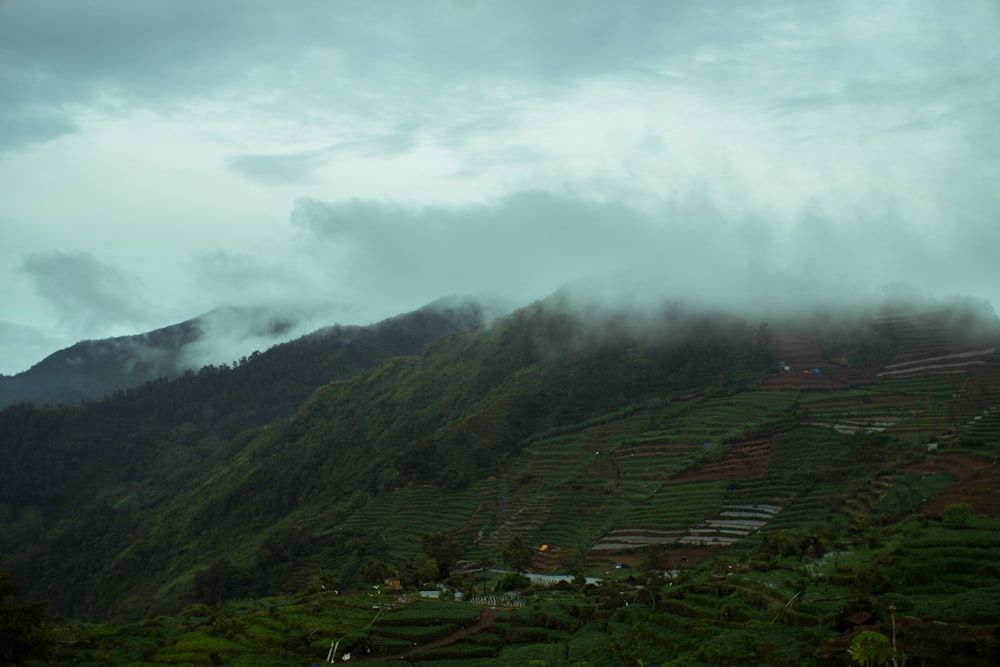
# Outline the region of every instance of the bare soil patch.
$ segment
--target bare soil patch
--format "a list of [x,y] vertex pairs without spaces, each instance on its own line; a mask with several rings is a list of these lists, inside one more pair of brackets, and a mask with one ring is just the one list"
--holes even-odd
[[926,515],[937,516],[948,506],[957,503],[968,503],[977,514],[988,516],[1000,516],[1000,466],[990,461],[964,454],[940,454],[922,463],[905,467],[904,471],[912,474],[927,473],[946,473],[955,480],[953,485],[922,505],[921,509]]
[[769,349],[774,358],[787,365],[788,371],[778,366],[773,374],[765,378],[760,384],[760,389],[769,391],[790,390],[800,391],[813,390],[830,390],[842,388],[848,384],[866,383],[872,381],[871,372],[847,368],[826,358],[819,341],[791,334],[775,334],[772,339]]

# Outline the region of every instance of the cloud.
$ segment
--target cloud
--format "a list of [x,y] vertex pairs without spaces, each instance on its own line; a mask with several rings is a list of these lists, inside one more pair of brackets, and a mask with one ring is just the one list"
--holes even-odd
[[[346,301],[377,299],[417,302],[445,293],[491,294],[521,301],[542,296],[572,282],[612,299],[675,298],[709,301],[730,307],[870,297],[892,283],[905,282],[927,295],[946,296],[967,292],[969,275],[996,275],[995,263],[972,239],[991,240],[1000,232],[959,225],[948,234],[927,235],[888,209],[873,207],[867,216],[846,222],[817,206],[792,226],[772,222],[766,210],[750,210],[737,217],[707,197],[693,197],[668,203],[650,212],[618,203],[595,202],[542,191],[527,191],[475,205],[413,207],[370,201],[327,203],[301,199],[292,214],[293,224],[308,231],[318,240],[317,255],[340,258],[330,269]],[[955,255],[957,245],[969,244],[963,253]]]
[[13,105],[0,109],[0,152],[24,148],[32,144],[56,138],[76,131],[77,125],[69,119],[61,116],[46,108],[20,108]]
[[266,184],[305,183],[319,169],[334,160],[351,160],[360,157],[386,158],[402,154],[414,147],[415,143],[412,128],[398,127],[382,135],[356,137],[350,140],[311,150],[272,154],[240,155],[227,159],[228,166],[244,176]]
[[0,341],[4,341],[0,348],[0,374],[13,374],[24,370],[42,359],[64,342],[62,340],[49,336],[47,332],[36,328],[22,325],[15,322],[0,320]]
[[[421,305],[444,294],[498,293],[515,301],[540,297],[570,281],[587,281],[596,292],[619,277],[612,299],[647,291],[726,296],[732,302],[763,291],[783,299],[876,290],[883,284],[907,280],[920,290],[997,298],[1000,278],[989,251],[1000,243],[995,211],[1000,210],[1000,8],[994,0],[968,0],[959,11],[934,3],[640,0],[621,6],[601,0],[568,3],[370,0],[221,3],[109,0],[45,3],[15,0],[0,5],[0,179],[8,185],[0,216],[0,282],[20,325],[99,336],[111,319],[121,328],[162,326],[228,303],[307,303],[343,321],[368,321]],[[62,319],[46,322],[30,299],[43,299]],[[113,266],[99,262],[112,237],[121,262]],[[53,254],[52,238],[80,254]]]
[[450,293],[497,293],[512,297],[536,297],[559,286],[561,282],[603,269],[608,259],[634,246],[629,236],[647,233],[634,211],[617,204],[595,204],[559,197],[543,191],[517,193],[491,202],[461,206],[408,206],[364,200],[330,203],[301,199],[292,213],[293,224],[309,230],[338,261],[334,268],[342,286],[349,288],[351,298],[363,298],[367,293],[419,301]]
[[284,302],[290,304],[317,300],[309,292],[315,283],[307,268],[279,256],[274,258],[222,250],[200,255],[191,262],[192,276],[198,289],[211,294],[214,303],[230,306],[272,305]]
[[141,287],[137,279],[128,277],[112,266],[103,263],[88,253],[78,251],[37,253],[24,257],[19,270],[31,278],[37,291],[55,310],[60,320],[74,332],[96,332],[107,331],[115,325],[140,323],[149,319],[150,305],[143,302]]
[[327,151],[321,149],[287,154],[267,155],[246,155],[236,156],[228,160],[228,165],[236,171],[247,177],[264,183],[275,184],[282,184],[302,182],[323,163]]
[[[135,106],[188,114],[201,100],[271,117],[265,129],[302,138],[319,124],[344,116],[392,125],[403,122],[432,127],[461,126],[467,109],[479,102],[504,105],[516,97],[557,94],[584,81],[628,77],[704,90],[713,96],[740,99],[774,98],[772,109],[789,111],[795,105],[861,103],[873,105],[945,102],[973,94],[990,100],[990,66],[1000,55],[996,42],[997,10],[988,3],[967,3],[963,12],[910,4],[760,2],[756,4],[640,1],[621,7],[599,0],[581,0],[572,3],[431,1],[419,3],[371,0],[338,3],[298,2],[293,8],[255,0],[242,2],[238,11],[215,3],[82,0],[68,6],[15,1],[4,7],[0,33],[5,59],[18,74],[0,81],[0,95],[43,106],[62,123],[70,123],[82,104],[113,110]],[[284,155],[269,151],[247,156]],[[313,151],[329,142],[308,146]]]

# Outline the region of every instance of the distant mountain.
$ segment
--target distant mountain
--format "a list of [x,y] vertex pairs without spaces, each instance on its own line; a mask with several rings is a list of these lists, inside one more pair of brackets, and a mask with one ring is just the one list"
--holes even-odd
[[[321,355],[307,354],[323,337],[276,348],[231,370],[212,369],[109,398],[100,404],[46,411],[18,406],[0,413],[1,481],[11,565],[31,595],[50,600],[59,611],[81,615],[140,614],[182,609],[185,604],[298,590],[316,575],[350,586],[385,568],[406,572],[431,530],[454,536],[467,559],[496,564],[513,535],[592,565],[632,559],[641,547],[668,543],[677,557],[704,562],[740,545],[796,545],[812,534],[832,544],[868,539],[866,531],[910,515],[953,483],[940,476],[931,483],[902,473],[906,466],[928,465],[934,454],[995,458],[1000,449],[1000,324],[992,313],[960,304],[889,306],[869,312],[833,311],[748,319],[672,302],[642,311],[580,308],[558,295],[485,325],[462,329],[456,323],[481,321],[475,310],[410,314],[371,329],[334,330],[336,344]],[[311,391],[286,392],[315,361],[331,354],[346,362],[380,356],[382,362]],[[423,351],[392,356],[389,349],[418,330],[438,330],[444,321],[453,333],[435,338]]]
[[[217,347],[205,332],[210,331],[216,335],[223,329],[227,340],[248,341],[244,347],[260,340],[278,340],[296,325],[294,316],[279,314],[263,308],[224,307],[175,325],[136,335],[84,341],[54,353],[25,371],[12,376],[0,376],[0,408],[23,402],[38,405],[66,405],[103,398],[114,391],[136,386],[158,378],[173,378],[188,370],[209,363],[207,351]],[[210,363],[221,363],[224,358],[213,358]]]

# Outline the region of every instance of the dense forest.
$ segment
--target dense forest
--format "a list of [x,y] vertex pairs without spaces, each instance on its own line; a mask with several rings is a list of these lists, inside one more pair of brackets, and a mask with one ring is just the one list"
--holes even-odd
[[0,412],[0,505],[4,518],[0,549],[9,553],[60,518],[65,510],[86,504],[121,485],[136,484],[169,475],[204,458],[241,433],[292,413],[316,388],[339,378],[351,376],[395,356],[417,353],[430,342],[481,322],[483,309],[475,304],[455,301],[437,304],[369,327],[334,326],[232,362],[185,372],[175,379],[162,378],[117,391],[103,399],[64,407],[39,407],[23,401]]

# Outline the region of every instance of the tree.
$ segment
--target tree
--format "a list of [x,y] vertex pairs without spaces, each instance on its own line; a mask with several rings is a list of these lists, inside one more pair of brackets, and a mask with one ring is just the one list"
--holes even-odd
[[232,595],[239,582],[239,572],[230,560],[226,557],[221,557],[215,561],[208,567],[196,573],[194,577],[195,595],[200,601],[218,605],[226,598]]
[[522,573],[529,565],[534,554],[534,549],[519,535],[514,535],[502,552],[502,559],[503,563],[518,573]]
[[640,592],[640,601],[644,602],[654,612],[660,596],[660,591],[664,584],[669,568],[669,554],[663,545],[650,544],[643,549],[640,558],[640,565],[643,581],[643,588]]
[[880,633],[872,631],[863,631],[854,637],[848,650],[853,661],[866,667],[884,666],[890,664],[893,660],[894,655],[889,638]]
[[436,562],[439,569],[438,576],[442,578],[449,576],[451,566],[457,561],[462,554],[462,548],[455,538],[441,531],[434,532],[423,535],[421,542],[422,550],[428,557]]
[[413,561],[413,571],[418,583],[428,582],[437,579],[439,574],[439,570],[438,563],[424,552],[420,552],[415,557]]
[[20,592],[20,586],[14,582],[12,574],[3,571],[0,575],[0,664],[16,664],[25,660],[35,658],[44,659],[49,656],[49,646],[46,621],[46,603],[33,601],[15,602],[17,596]]
[[381,584],[387,579],[398,577],[398,571],[392,566],[382,561],[372,561],[364,570],[363,576],[366,582],[370,584]]
[[585,570],[586,572],[586,551],[578,549],[570,549],[563,553],[559,560],[559,567],[560,571],[565,572],[573,576],[573,583],[582,586],[586,583]]

